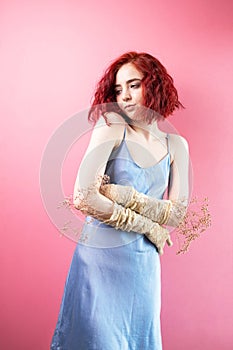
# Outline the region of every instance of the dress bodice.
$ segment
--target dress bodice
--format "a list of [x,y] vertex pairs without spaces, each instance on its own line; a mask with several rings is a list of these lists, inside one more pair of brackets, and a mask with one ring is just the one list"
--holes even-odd
[[125,137],[126,129],[125,130],[123,139],[121,143],[117,148],[113,150],[110,156],[107,164],[105,173],[110,177],[110,183],[133,186],[137,191],[151,196],[160,199],[162,198],[166,189],[168,185],[169,174],[170,170],[170,155],[169,146],[168,135],[166,136],[167,140],[167,148],[168,152],[161,160],[152,166],[148,167],[140,167],[132,158],[126,143]]
[[[143,168],[136,163],[132,158],[126,143],[125,134],[127,129],[125,129],[123,138],[119,146],[112,151],[106,166],[105,174],[107,174],[110,178],[110,183],[133,186],[137,191],[148,195],[155,198],[162,199],[168,185],[170,169],[169,135],[166,135],[168,152],[161,160],[152,166]],[[131,242],[143,236],[134,232],[125,232],[111,227],[97,220],[87,216],[81,237],[80,242],[89,246],[100,247],[114,247]]]

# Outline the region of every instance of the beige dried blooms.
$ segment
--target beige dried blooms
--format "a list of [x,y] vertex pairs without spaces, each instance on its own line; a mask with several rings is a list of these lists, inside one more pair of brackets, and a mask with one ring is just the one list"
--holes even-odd
[[179,242],[179,249],[176,254],[186,253],[189,249],[191,242],[197,238],[205,231],[211,226],[211,217],[208,206],[210,202],[206,196],[201,202],[195,196],[190,202],[188,209],[184,218],[177,228],[176,227],[176,232],[177,238]]

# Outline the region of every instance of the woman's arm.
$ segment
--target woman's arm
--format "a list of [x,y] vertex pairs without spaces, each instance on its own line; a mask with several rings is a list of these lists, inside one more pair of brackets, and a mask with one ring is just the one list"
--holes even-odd
[[171,164],[170,173],[170,177],[168,191],[168,198],[171,200],[175,200],[182,199],[186,200],[188,205],[189,191],[189,149],[188,144],[185,138],[181,136],[173,134],[170,134],[169,141],[170,139],[170,148],[171,156],[173,159]]
[[100,118],[93,129],[90,141],[87,149],[80,165],[75,183],[73,195],[73,203],[75,207],[80,210],[82,209],[85,202],[88,207],[88,214],[94,216],[95,214],[104,219],[108,219],[111,215],[113,211],[113,202],[104,196],[98,191],[101,184],[99,180],[103,177],[106,165],[110,155],[114,147],[119,139],[122,139],[124,130],[124,122],[119,115],[112,113],[108,113],[108,120],[113,124],[107,126],[103,117]]

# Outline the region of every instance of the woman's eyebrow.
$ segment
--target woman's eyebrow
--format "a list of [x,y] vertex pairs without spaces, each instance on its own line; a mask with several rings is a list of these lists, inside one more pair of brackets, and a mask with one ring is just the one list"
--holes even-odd
[[[135,78],[131,79],[125,82],[128,84],[136,80],[140,81],[142,80],[138,78]],[[120,87],[121,85],[120,84],[116,84],[115,87]]]

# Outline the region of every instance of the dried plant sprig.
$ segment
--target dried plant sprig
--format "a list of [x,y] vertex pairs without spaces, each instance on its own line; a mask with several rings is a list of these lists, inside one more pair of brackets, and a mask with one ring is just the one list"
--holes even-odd
[[64,200],[60,202],[59,203],[57,207],[57,209],[64,208],[72,208],[73,206],[73,196],[71,195],[69,196],[64,198]]
[[[211,226],[211,215],[209,211],[209,201],[207,196],[203,199],[199,201],[197,197],[194,197],[190,202],[187,210],[185,215],[177,227],[175,231],[177,240],[178,240],[179,248],[176,253],[177,255],[188,252],[192,241],[196,239],[205,231]],[[77,191],[75,195],[75,200],[79,202],[78,208],[74,204],[73,195],[68,196],[61,202],[59,204],[58,208],[63,208],[71,210],[77,210],[83,214],[89,217],[85,224],[90,224],[95,220],[89,212],[90,208],[89,204],[86,200],[87,196],[92,194],[96,189],[105,184],[110,184],[110,177],[106,174],[97,178],[96,182],[86,189]],[[66,223],[60,231],[65,232],[69,229],[73,232],[77,230],[71,227]],[[98,213],[100,219],[101,217],[101,213]],[[85,236],[85,240],[89,239]]]
[[[100,187],[101,183],[105,184],[109,182],[110,178],[106,175],[102,176],[98,176],[96,180],[92,185],[87,188],[83,189],[78,189],[75,194],[76,195],[70,194],[72,195],[66,196],[63,200],[58,203],[57,209],[65,209],[70,211],[73,213],[77,213],[77,211],[85,216],[88,216],[88,220],[85,220],[85,224],[91,224],[96,220],[90,215],[94,215],[94,208],[92,213],[90,213],[89,197]],[[84,243],[88,241],[88,234],[83,231],[81,227],[77,227],[77,223],[74,224],[71,220],[65,222],[63,226],[59,229],[61,236],[65,235],[67,236],[78,237],[78,241]],[[100,222],[95,225],[95,230],[98,225],[102,224]],[[78,207],[74,204],[75,200],[77,204],[78,202]],[[98,213],[100,218],[102,213]]]
[[179,242],[179,249],[176,253],[177,255],[182,253],[186,253],[189,249],[191,242],[197,238],[205,231],[211,226],[211,215],[209,211],[209,201],[207,196],[201,201],[195,196],[190,202],[188,209],[184,218],[179,225],[176,230],[176,235]]

